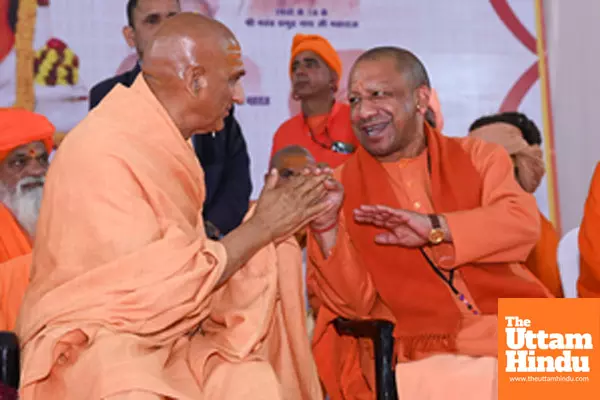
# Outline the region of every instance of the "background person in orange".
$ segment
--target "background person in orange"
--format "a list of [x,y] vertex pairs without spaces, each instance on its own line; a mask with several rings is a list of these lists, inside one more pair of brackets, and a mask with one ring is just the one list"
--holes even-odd
[[188,141],[193,133],[220,130],[233,102],[242,103],[244,95],[240,80],[244,73],[241,48],[233,33],[218,21],[196,14],[181,13],[163,22],[143,53],[142,72],[131,87],[118,86],[66,137],[48,173],[33,260],[31,280],[21,308],[16,330],[22,347],[21,398],[28,399],[224,399],[268,399],[319,400],[321,392],[306,333],[301,303],[301,260],[296,242],[288,237],[330,206],[322,201],[327,189],[327,175],[294,177],[279,185],[277,172],[272,170],[254,209],[237,228],[218,241],[207,239],[202,216],[205,192],[202,167]]
[[0,109],[0,263],[21,255],[30,253],[41,203],[44,180],[48,167],[48,158],[53,146],[53,136],[56,128],[43,116],[23,109],[11,108]]
[[600,162],[596,168],[591,182],[588,196],[585,204],[584,213],[579,233],[580,269],[580,275],[578,281],[578,293],[580,297],[600,297],[600,191]]
[[31,259],[31,254],[43,191],[44,180],[48,167],[48,158],[53,145],[54,126],[43,116],[23,109],[7,108],[0,110],[0,330],[9,330],[13,329],[20,304],[28,282]]
[[[545,168],[541,144],[541,134],[535,123],[522,113],[514,112],[506,112],[499,114],[482,117],[474,122],[469,129],[469,136],[480,138],[489,142],[499,144],[507,150],[513,162],[516,179],[525,191],[533,194],[538,188],[545,173]],[[526,262],[528,269],[557,297],[564,297],[557,259],[557,249],[559,241],[559,236],[551,222],[539,211],[541,226],[541,236]]]
[[551,295],[523,264],[539,235],[539,218],[534,197],[521,189],[515,179],[513,166],[506,151],[499,146],[478,139],[446,137],[426,123],[424,116],[430,101],[429,77],[421,61],[409,51],[393,47],[370,49],[357,60],[350,75],[349,94],[352,123],[361,143],[356,153],[333,173],[343,187],[331,191],[327,199],[338,206],[310,223],[308,251],[313,273],[308,282],[321,301],[313,339],[313,351],[321,378],[331,399],[372,398],[374,366],[369,342],[338,336],[330,321],[339,316],[352,319],[388,319],[395,323],[396,382],[400,399],[464,399],[480,400],[497,398],[497,331],[498,297],[546,297]]
[[271,153],[271,157],[279,150],[290,145],[298,145],[307,149],[313,156],[318,163],[325,163],[334,168],[344,162],[356,149],[358,142],[352,130],[349,120],[349,105],[335,101],[335,94],[339,87],[339,80],[342,74],[342,66],[339,56],[329,42],[324,38],[318,35],[296,34],[293,40],[291,52],[290,69],[293,97],[301,102],[301,112],[282,124],[274,135]]

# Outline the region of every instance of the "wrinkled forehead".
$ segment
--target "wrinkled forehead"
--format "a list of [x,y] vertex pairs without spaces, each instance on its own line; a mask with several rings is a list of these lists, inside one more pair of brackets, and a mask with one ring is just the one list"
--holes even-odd
[[46,147],[43,142],[39,141],[35,141],[16,147],[15,149],[11,150],[7,157],[7,158],[20,157],[34,156],[38,156],[42,154],[47,153]]
[[380,86],[393,87],[397,89],[406,88],[406,79],[403,73],[398,70],[396,63],[390,58],[385,57],[375,60],[359,60],[352,68],[349,78],[348,86],[350,90],[368,89],[372,86]]
[[243,67],[242,54],[242,49],[240,44],[235,37],[231,36],[224,39],[224,44],[226,57],[229,64],[234,67]]

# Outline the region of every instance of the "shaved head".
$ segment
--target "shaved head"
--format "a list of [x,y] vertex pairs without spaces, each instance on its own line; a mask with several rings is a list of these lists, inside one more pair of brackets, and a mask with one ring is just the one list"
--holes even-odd
[[143,52],[142,65],[143,75],[154,94],[167,110],[186,139],[195,134],[215,131],[223,129],[223,120],[228,114],[233,103],[242,103],[244,94],[239,81],[244,74],[240,45],[232,32],[223,24],[211,18],[193,13],[181,13],[169,19],[162,24]]
[[429,78],[426,70],[422,62],[411,52],[405,49],[389,46],[372,48],[359,56],[354,65],[358,65],[362,61],[378,61],[384,59],[392,59],[395,63],[397,68],[405,77],[406,83],[411,85],[414,90],[421,86],[431,87]]
[[382,162],[392,162],[404,158],[416,157],[425,147],[424,123],[430,100],[431,93],[429,77],[422,62],[410,51],[394,47],[376,47],[362,54],[353,65],[349,78],[348,97],[351,109],[351,119],[354,131],[362,145],[369,153]]
[[311,153],[305,148],[301,146],[297,145],[291,145],[283,148],[276,152],[273,156],[271,160],[269,169],[282,167],[280,166],[285,163],[286,159],[295,158],[293,157],[305,158],[309,162],[316,163]]
[[295,175],[299,175],[305,167],[316,166],[316,161],[310,152],[304,147],[296,145],[290,145],[292,146],[287,146],[276,152],[271,159],[269,169],[270,170],[274,168],[277,169],[281,177],[286,178]]

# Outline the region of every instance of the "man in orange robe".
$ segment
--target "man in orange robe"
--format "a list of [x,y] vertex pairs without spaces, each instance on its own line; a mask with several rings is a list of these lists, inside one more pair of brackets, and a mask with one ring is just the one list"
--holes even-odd
[[296,145],[306,148],[319,163],[325,163],[334,168],[344,162],[353,152],[358,144],[349,121],[349,105],[335,101],[335,94],[339,86],[339,80],[342,75],[342,63],[336,51],[326,39],[318,35],[298,34],[294,36],[291,52],[290,69],[293,91],[293,97],[301,102],[301,112],[283,123],[274,135],[271,153],[271,157],[279,150],[290,145]]
[[374,48],[360,56],[352,69],[349,91],[352,123],[361,143],[357,153],[334,173],[341,183],[325,200],[337,205],[311,223],[308,246],[312,269],[309,284],[322,302],[317,319],[313,341],[313,350],[321,378],[331,400],[372,398],[374,367],[372,350],[367,341],[338,336],[331,322],[337,316],[353,319],[387,319],[394,322],[397,389],[400,399],[497,399],[497,299],[503,297],[547,297],[551,295],[523,264],[539,235],[539,220],[534,197],[518,187],[508,155],[500,146],[471,138],[450,138],[431,128],[424,120],[430,94],[429,78],[421,62],[409,51],[392,47]]
[[219,130],[233,102],[243,101],[241,49],[233,34],[219,22],[196,14],[182,13],[163,23],[144,52],[142,72],[130,89],[118,85],[63,142],[49,171],[35,247],[31,280],[16,326],[22,348],[21,398],[26,399],[294,399],[320,399],[321,393],[303,319],[299,247],[289,236],[331,206],[322,200],[329,186],[327,175],[293,177],[279,184],[276,170],[271,172],[255,207],[240,226],[218,241],[207,240],[203,224],[202,207],[205,195],[202,169],[187,141],[193,133]]
[[600,238],[600,162],[596,168],[593,176],[584,210],[584,215],[580,227],[579,236],[580,266],[580,275],[578,281],[578,293],[580,297],[600,297],[600,248],[598,239]]
[[24,291],[28,283],[32,246],[42,195],[44,180],[48,166],[48,157],[53,145],[54,126],[43,116],[23,109],[8,108],[0,110],[0,330],[12,330]]
[[[489,142],[499,144],[507,150],[513,162],[516,179],[524,190],[533,194],[538,188],[545,173],[545,167],[541,145],[541,134],[535,123],[521,113],[515,112],[507,112],[480,118],[471,125],[469,136],[477,137]],[[557,297],[564,297],[557,259],[557,249],[560,238],[553,225],[540,211],[539,213],[541,224],[541,236],[526,261],[525,266]]]

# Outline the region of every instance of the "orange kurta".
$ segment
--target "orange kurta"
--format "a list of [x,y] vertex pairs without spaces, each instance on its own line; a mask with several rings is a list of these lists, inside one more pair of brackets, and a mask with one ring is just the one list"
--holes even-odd
[[557,258],[557,250],[560,239],[552,223],[546,219],[544,215],[540,211],[541,231],[541,235],[533,250],[528,257],[525,264],[528,269],[539,279],[554,296],[562,298],[564,296]]
[[27,234],[19,224],[7,207],[0,203],[0,263],[3,263],[17,257],[31,253],[32,249],[31,242]]
[[[222,287],[214,291],[228,259],[223,244],[206,239],[202,216],[204,198],[203,173],[194,153],[140,76],[130,89],[119,86],[64,140],[48,173],[35,246],[30,285],[24,299],[16,329],[22,346],[21,398],[30,399],[166,398],[187,399],[319,399],[319,384],[306,336],[302,298],[300,251],[293,241],[264,247]],[[286,351],[275,351],[282,344]]]
[[[482,208],[445,214],[453,239],[453,245],[446,244],[427,250],[441,267],[452,268],[468,263],[508,263],[515,274],[526,280],[539,283],[535,277],[523,267],[523,263],[539,236],[540,222],[535,199],[521,189],[515,179],[510,159],[501,147],[475,139],[458,139],[471,158],[475,168],[482,177]],[[379,298],[372,279],[360,260],[369,256],[359,256],[345,229],[345,220],[342,212],[337,242],[329,258],[324,259],[312,235],[308,243],[311,266],[308,279],[309,289],[322,301],[313,340],[313,348],[320,375],[331,399],[368,398],[373,382],[372,351],[368,342],[345,337],[332,340],[330,320],[338,316],[354,319],[369,318],[382,318],[395,322],[386,306]],[[497,317],[493,315],[474,315],[463,306],[461,329],[456,340],[456,353],[472,361],[472,369],[463,363],[468,372],[452,363],[428,365],[423,369],[438,372],[423,376],[418,380],[411,378],[415,369],[406,368],[411,365],[420,366],[429,359],[438,360],[424,353],[416,360],[401,359],[397,368],[399,392],[411,398],[454,398],[460,394],[458,388],[467,384],[474,399],[489,399],[495,384],[495,358],[497,354]],[[426,153],[417,158],[384,165],[395,194],[403,208],[422,213],[432,213],[433,209]],[[455,286],[474,304],[458,268],[455,273]],[[441,380],[435,378],[445,374],[453,378]],[[398,282],[398,290],[402,290],[402,285],[411,283]],[[335,174],[341,178],[341,168]],[[453,370],[462,370],[462,376]],[[480,358],[484,366],[477,364]]]
[[0,330],[13,330],[14,328],[21,303],[29,282],[30,267],[32,258],[30,253],[13,259],[0,265]]
[[579,249],[581,257],[580,264],[580,274],[578,282],[578,293],[580,297],[600,297],[600,164],[599,162],[593,176],[584,210],[584,214],[579,233]]
[[[331,140],[349,143],[357,147],[359,143],[352,129],[350,121],[350,109],[348,105],[343,103],[335,103],[330,115],[312,117],[305,122],[303,115],[301,113],[284,122],[278,129],[273,138],[271,157],[278,151],[285,147],[292,145],[296,145],[301,146],[307,149],[318,163],[322,162],[327,163],[330,167],[335,168],[341,164],[352,155],[350,154],[340,154],[322,146],[331,146]],[[315,137],[315,141],[311,136],[311,129]]]

